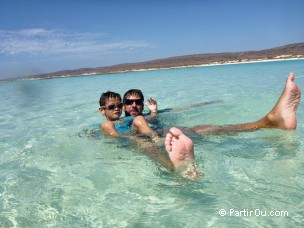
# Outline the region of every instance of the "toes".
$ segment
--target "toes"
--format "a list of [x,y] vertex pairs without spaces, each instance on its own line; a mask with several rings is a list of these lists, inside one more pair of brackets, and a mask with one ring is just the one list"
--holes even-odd
[[165,144],[166,150],[167,152],[171,152],[172,150],[172,145],[173,135],[171,133],[167,133],[165,140]]
[[183,132],[179,129],[175,127],[173,127],[170,129],[170,133],[177,138],[178,138],[183,135]]

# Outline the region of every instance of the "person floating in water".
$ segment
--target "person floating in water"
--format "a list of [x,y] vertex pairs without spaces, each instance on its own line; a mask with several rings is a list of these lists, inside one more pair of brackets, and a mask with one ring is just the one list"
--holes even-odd
[[[300,102],[301,95],[301,91],[294,81],[295,77],[292,72],[287,79],[283,92],[276,104],[271,111],[258,121],[242,124],[220,126],[200,125],[188,129],[193,132],[199,133],[218,132],[245,131],[255,130],[263,128],[274,128],[286,130],[292,130],[296,129],[297,125],[296,111]],[[143,105],[143,96],[134,93],[127,95],[124,100],[124,104],[121,103],[121,98],[119,94],[109,92],[108,96],[101,96],[100,101],[100,107],[99,111],[106,116],[107,120],[101,124],[101,128],[104,133],[115,136],[121,136],[123,131],[118,132],[121,124],[128,126],[128,130],[123,133],[132,131],[138,134],[150,135],[154,142],[159,142],[158,134],[150,128],[146,120],[142,115]],[[177,128],[171,128],[166,135],[165,147],[170,159],[168,159],[160,152],[156,149],[155,144],[147,141],[143,141],[137,138],[135,140],[144,147],[150,156],[154,158],[158,161],[165,167],[177,170],[182,166],[185,176],[192,178],[199,176],[199,171],[193,166],[194,158],[194,153],[192,140],[185,135],[182,131]],[[120,119],[123,104],[125,107],[125,112],[131,110],[129,117],[131,121]],[[128,109],[130,105],[138,107],[132,107]],[[127,99],[132,101],[126,101]]]
[[[158,136],[156,132],[151,129],[144,117],[140,115],[136,117],[132,116],[121,118],[123,104],[121,102],[121,96],[117,93],[109,91],[102,94],[99,101],[100,107],[98,111],[106,117],[106,121],[101,124],[101,130],[107,135],[118,137],[126,137],[131,139],[136,142],[138,146],[142,149],[151,157],[157,161],[166,168],[177,171],[182,174],[182,176],[193,179],[198,178],[201,174],[196,168],[194,164],[195,159],[194,158],[193,144],[191,139],[186,136],[178,128],[172,128],[167,134],[165,142]],[[163,153],[156,144],[161,142],[163,143],[168,153],[168,157]],[[149,136],[151,140],[141,137],[136,137],[141,135]]]
[[101,128],[106,134],[114,136],[119,136],[131,131],[132,130],[139,133],[152,135],[156,137],[156,136],[145,120],[143,116],[139,115],[135,117],[131,116],[126,118],[120,118],[122,111],[123,104],[121,102],[121,96],[117,93],[109,91],[102,94],[99,101],[100,107],[98,111],[106,117],[106,121],[101,124]]
[[[282,94],[278,100],[276,104],[271,111],[262,118],[257,121],[241,124],[219,126],[207,125],[199,125],[188,129],[194,132],[199,133],[229,132],[238,131],[246,131],[255,130],[263,128],[274,128],[286,130],[292,130],[296,129],[297,125],[296,111],[300,102],[301,95],[301,91],[294,81],[295,77],[291,72],[286,81],[285,87]],[[130,90],[124,94],[124,108],[126,116],[136,116],[141,115],[144,108],[143,102],[144,98],[142,92],[139,90]],[[153,110],[153,116],[157,115],[157,104],[155,99],[149,99],[147,104],[148,108]]]

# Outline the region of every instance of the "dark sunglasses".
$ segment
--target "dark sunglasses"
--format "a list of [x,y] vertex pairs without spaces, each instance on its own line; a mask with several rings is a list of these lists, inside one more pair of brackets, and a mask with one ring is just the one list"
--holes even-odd
[[124,103],[126,105],[131,105],[135,102],[136,105],[142,105],[143,104],[143,100],[141,99],[126,99]]
[[102,107],[109,110],[113,110],[117,108],[121,109],[123,106],[123,104],[121,103],[119,104],[114,104],[106,106],[104,106]]

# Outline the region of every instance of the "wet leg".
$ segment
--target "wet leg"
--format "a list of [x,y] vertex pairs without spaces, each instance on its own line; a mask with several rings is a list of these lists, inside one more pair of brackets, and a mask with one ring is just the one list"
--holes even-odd
[[287,79],[285,87],[282,94],[278,100],[277,104],[274,107],[268,114],[258,121],[249,123],[233,125],[218,126],[206,125],[200,125],[192,128],[192,130],[198,133],[226,132],[241,131],[247,131],[254,130],[262,128],[275,128],[287,130],[292,130],[296,129],[297,124],[296,113],[300,100],[301,96],[301,92],[299,88],[294,81],[295,77],[293,73],[291,73]]

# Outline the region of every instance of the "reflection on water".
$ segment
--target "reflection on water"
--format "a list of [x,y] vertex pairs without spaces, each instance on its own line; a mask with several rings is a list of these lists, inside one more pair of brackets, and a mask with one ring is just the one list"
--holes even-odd
[[[303,61],[288,61],[283,63],[247,64],[216,67],[144,72],[38,81],[28,81],[0,84],[0,129],[0,227],[7,227],[202,227],[225,227],[254,226],[269,227],[273,226],[296,227],[303,225],[304,221],[303,173],[304,155],[303,144],[304,126],[303,113],[304,109],[301,104],[298,111],[298,128],[294,131],[286,131],[271,129],[258,131],[208,135],[190,135],[195,144],[195,154],[198,167],[206,174],[203,179],[194,181],[186,180],[174,173],[167,170],[143,154],[127,139],[115,139],[104,137],[99,130],[100,122],[105,119],[98,113],[98,100],[101,93],[110,89],[122,94],[136,83],[146,96],[157,98],[160,109],[173,109],[159,114],[159,123],[164,127],[176,126],[191,127],[200,124],[210,124],[219,125],[253,121],[263,116],[275,103],[282,90],[287,75],[291,68],[296,74],[299,85],[304,85]],[[289,215],[284,217],[256,216],[219,216],[219,209],[238,210],[288,211]],[[191,85],[191,89],[185,89],[185,84]]]

